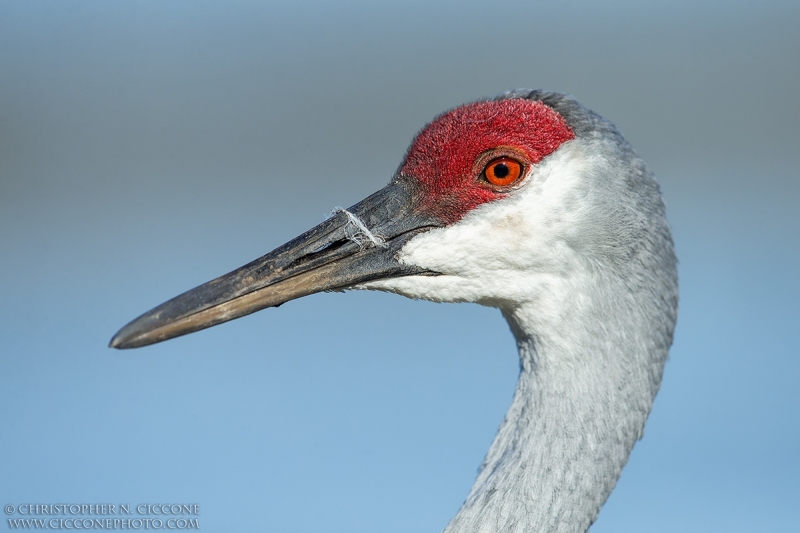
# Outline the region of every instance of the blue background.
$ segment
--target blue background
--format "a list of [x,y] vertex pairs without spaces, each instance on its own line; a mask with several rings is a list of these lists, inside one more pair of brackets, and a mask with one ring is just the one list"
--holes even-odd
[[567,92],[618,124],[661,180],[679,253],[682,297],[675,343],[646,433],[592,531],[788,531],[800,524],[800,343],[797,332],[800,315],[800,5],[796,2],[560,2],[350,2],[0,2],[0,503],[200,503],[205,531],[348,532],[441,531],[463,500],[512,396],[518,366],[514,343],[498,311],[473,305],[440,305],[373,293],[320,294],[151,348],[122,352],[105,348],[110,336],[127,321],[160,302],[255,258],[324,219],[334,206],[348,206],[387,183],[415,132],[442,110],[513,87],[536,87]]

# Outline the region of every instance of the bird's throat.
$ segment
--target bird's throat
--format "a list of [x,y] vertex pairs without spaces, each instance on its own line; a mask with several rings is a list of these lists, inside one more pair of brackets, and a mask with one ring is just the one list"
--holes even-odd
[[520,354],[521,370],[512,404],[484,461],[477,479],[462,508],[447,527],[444,533],[481,532],[585,532],[594,521],[616,483],[634,444],[641,436],[657,390],[666,353],[654,353],[647,339],[637,337],[634,332],[642,330],[642,323],[633,316],[616,317],[616,324],[630,323],[619,331],[590,327],[592,314],[611,311],[590,305],[585,308],[545,317],[524,306],[504,313],[517,339]]

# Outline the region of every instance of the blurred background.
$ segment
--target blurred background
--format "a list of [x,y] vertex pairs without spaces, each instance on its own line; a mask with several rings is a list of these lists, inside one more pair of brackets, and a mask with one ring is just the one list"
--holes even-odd
[[445,526],[462,502],[510,401],[519,367],[514,342],[498,310],[471,305],[441,305],[370,293],[320,294],[164,344],[121,353],[105,347],[113,333],[132,318],[175,295],[255,258],[388,183],[415,132],[442,110],[517,86],[566,91],[617,124],[655,172],[662,185],[679,254],[682,298],[675,343],[647,430],[591,532],[789,531],[800,522],[800,280],[800,3],[788,1],[566,2],[318,1],[1,2],[0,7],[0,503],[199,503],[205,531],[358,532],[437,532]]

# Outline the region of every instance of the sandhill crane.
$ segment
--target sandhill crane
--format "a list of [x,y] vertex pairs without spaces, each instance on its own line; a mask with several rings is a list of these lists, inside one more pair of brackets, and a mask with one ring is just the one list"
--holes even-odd
[[329,289],[369,289],[440,302],[475,302],[500,309],[517,341],[521,369],[512,403],[463,506],[445,529],[446,533],[547,532],[584,532],[590,527],[613,488],[643,428],[659,386],[673,335],[678,303],[676,258],[658,183],[614,126],[566,95],[533,90],[513,90],[490,99],[469,103],[438,116],[415,137],[399,169],[386,187],[257,260],[160,305],[122,328],[110,342],[114,348],[138,347],[186,334],[309,294]]

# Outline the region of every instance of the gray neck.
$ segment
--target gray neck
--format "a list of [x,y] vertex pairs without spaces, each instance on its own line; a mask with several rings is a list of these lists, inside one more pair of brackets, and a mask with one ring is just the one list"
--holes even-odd
[[463,506],[444,533],[553,532],[585,532],[595,519],[617,481],[636,440],[640,439],[661,379],[674,324],[675,307],[657,303],[620,282],[609,284],[593,298],[563,298],[555,312],[542,312],[549,302],[534,302],[502,310],[516,338],[520,355],[521,371],[512,404],[485,459],[477,479]]

